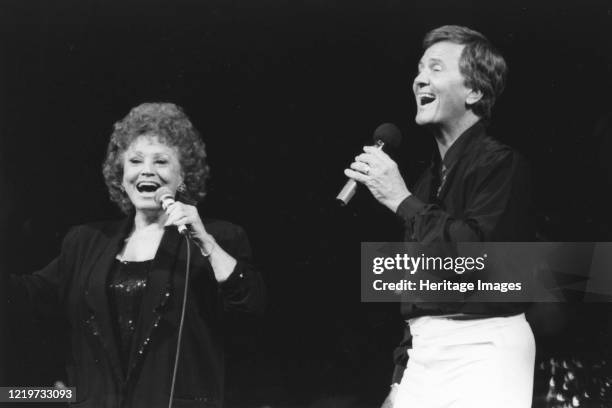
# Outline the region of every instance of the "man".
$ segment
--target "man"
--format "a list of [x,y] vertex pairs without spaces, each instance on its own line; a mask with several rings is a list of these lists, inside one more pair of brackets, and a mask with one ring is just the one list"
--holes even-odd
[[[373,147],[366,147],[345,172],[347,176],[365,185],[379,202],[397,214],[404,225],[406,240],[430,244],[445,242],[486,241],[530,241],[528,175],[525,164],[516,152],[487,136],[485,127],[496,99],[503,91],[507,68],[504,59],[482,34],[461,26],[444,26],[427,33],[423,43],[424,51],[413,86],[417,107],[416,122],[433,133],[439,153],[412,189],[408,189],[394,161],[382,151]],[[524,305],[517,303],[430,303],[402,304],[402,312],[409,326],[408,334],[399,350],[399,357],[391,391],[383,406],[399,408],[426,407],[478,408],[493,407],[524,408],[531,406],[535,345],[532,332],[524,317]]]

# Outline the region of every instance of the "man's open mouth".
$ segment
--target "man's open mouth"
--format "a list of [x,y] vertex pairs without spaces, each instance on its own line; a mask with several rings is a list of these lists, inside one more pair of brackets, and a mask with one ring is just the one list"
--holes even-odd
[[136,185],[136,189],[141,193],[151,193],[156,191],[161,185],[157,183],[153,182],[141,182]]
[[419,101],[421,106],[423,106],[427,105],[431,103],[436,99],[435,95],[431,94],[420,94],[419,97]]

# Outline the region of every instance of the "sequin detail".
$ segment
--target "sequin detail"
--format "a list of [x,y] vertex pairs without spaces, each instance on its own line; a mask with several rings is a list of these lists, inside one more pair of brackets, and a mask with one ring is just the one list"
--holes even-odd
[[130,349],[138,320],[143,295],[145,291],[147,284],[151,261],[139,262],[123,262],[116,260],[113,270],[109,276],[108,288],[110,307],[112,312],[115,332],[115,337],[117,341],[123,367],[126,368],[129,357]]

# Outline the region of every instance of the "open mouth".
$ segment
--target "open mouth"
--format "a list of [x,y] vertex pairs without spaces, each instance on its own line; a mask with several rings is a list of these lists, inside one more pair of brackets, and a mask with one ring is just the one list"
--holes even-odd
[[141,193],[152,193],[156,191],[161,185],[157,183],[153,182],[147,182],[149,181],[145,182],[141,182],[136,185],[136,189]]
[[421,106],[425,106],[431,103],[436,99],[435,95],[431,94],[420,94],[419,97],[419,101]]

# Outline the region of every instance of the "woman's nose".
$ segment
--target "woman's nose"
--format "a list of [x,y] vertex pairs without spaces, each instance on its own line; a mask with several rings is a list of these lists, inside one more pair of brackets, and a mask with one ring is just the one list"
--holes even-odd
[[143,166],[141,172],[142,175],[154,175],[154,171],[152,163],[148,161],[144,161]]

